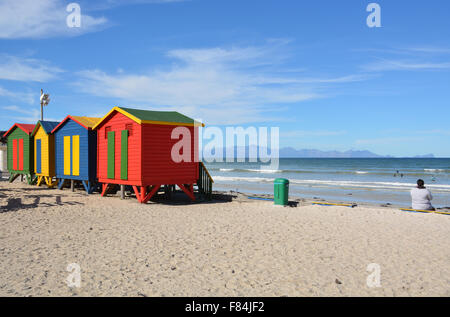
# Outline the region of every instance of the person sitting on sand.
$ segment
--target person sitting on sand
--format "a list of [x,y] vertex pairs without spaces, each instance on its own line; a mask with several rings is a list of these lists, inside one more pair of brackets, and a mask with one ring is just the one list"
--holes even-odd
[[432,206],[431,201],[433,198],[431,192],[424,186],[425,184],[423,180],[419,179],[417,182],[417,187],[411,190],[412,204],[412,208],[416,210],[426,210],[433,211],[436,209]]

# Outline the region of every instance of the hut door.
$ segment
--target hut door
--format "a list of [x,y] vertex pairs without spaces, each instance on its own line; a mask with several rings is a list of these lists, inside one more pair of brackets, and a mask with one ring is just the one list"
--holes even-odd
[[23,169],[23,139],[13,139],[13,148],[12,152],[13,166],[13,170],[20,171],[24,170]]
[[107,132],[107,178],[112,179],[116,178],[115,177],[115,132],[113,131],[109,131],[111,132]]
[[[115,139],[115,131],[111,131],[107,132],[107,178],[111,179],[115,179],[116,175],[115,176],[116,158],[120,158],[120,180],[127,180],[128,178],[128,130],[122,130],[120,136],[120,150],[120,155],[116,154]],[[116,176],[119,177],[119,175]]]
[[71,137],[69,136],[64,136],[63,140],[64,148],[64,175],[71,175]]
[[36,172],[37,174],[41,174],[42,172],[42,159],[41,139],[36,139]]
[[128,139],[129,131],[127,130],[122,130],[121,133],[121,180],[127,180],[128,178]]
[[64,136],[64,175],[79,176],[80,174],[80,135],[74,135],[72,136]]
[[19,157],[18,156],[19,161],[19,170],[22,171],[24,170],[24,139],[20,139],[18,140],[19,144],[19,153],[18,151]]
[[12,141],[13,141],[12,157],[13,165],[13,170],[17,170],[18,168],[18,152],[17,139],[13,139]]

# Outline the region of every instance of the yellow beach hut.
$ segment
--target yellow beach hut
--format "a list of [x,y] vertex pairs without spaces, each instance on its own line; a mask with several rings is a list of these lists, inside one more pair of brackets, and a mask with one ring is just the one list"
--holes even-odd
[[54,136],[51,132],[60,122],[44,121],[38,121],[32,133],[34,150],[34,169],[37,180],[37,186],[40,186],[44,180],[48,187],[52,187],[56,185],[56,180],[54,183],[53,179],[55,176],[55,147]]

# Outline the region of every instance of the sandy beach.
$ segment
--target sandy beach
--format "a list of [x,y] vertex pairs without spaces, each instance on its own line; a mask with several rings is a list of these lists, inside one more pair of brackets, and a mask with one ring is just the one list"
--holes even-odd
[[[313,206],[307,202],[300,203],[298,207],[274,207],[271,202],[249,200],[239,196],[231,201],[217,200],[210,203],[193,204],[182,201],[170,204],[152,202],[142,206],[132,197],[122,200],[118,197],[103,198],[96,194],[88,196],[83,192],[60,191],[0,181],[0,296],[450,296],[450,217],[445,215],[404,213],[397,209],[366,206],[353,208]],[[70,273],[66,269],[73,262],[81,267],[81,287],[68,287],[66,280]],[[379,264],[381,271],[381,287],[368,287],[367,278],[371,273],[366,270],[370,263]]]

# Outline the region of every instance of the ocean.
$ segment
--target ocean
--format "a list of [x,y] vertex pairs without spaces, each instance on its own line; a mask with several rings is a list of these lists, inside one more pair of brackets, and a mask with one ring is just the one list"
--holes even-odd
[[263,194],[273,194],[273,179],[278,178],[285,178],[290,180],[290,198],[317,198],[347,202],[362,202],[380,204],[389,204],[409,207],[412,203],[408,192],[415,186],[417,179],[422,178],[434,196],[433,205],[438,208],[450,206],[450,159],[428,158],[424,159],[404,158],[372,158],[368,159],[354,158],[320,158],[316,159],[306,158],[295,158],[291,159],[280,159],[278,170],[262,170],[260,163],[241,162],[227,163],[205,163],[215,181],[214,190],[232,190],[246,193]]

